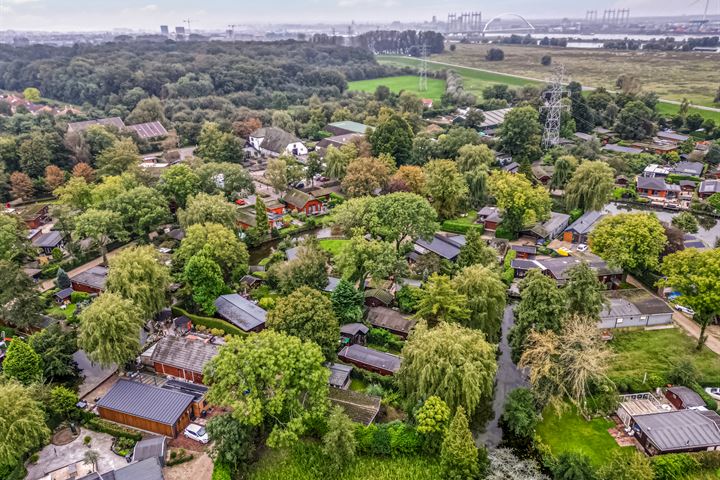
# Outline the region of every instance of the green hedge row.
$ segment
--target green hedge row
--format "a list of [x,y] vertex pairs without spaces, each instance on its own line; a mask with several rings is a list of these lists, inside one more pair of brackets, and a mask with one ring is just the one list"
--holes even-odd
[[423,443],[423,438],[417,432],[415,428],[404,422],[396,421],[395,422],[382,424],[372,424],[368,426],[358,426],[355,433],[356,438],[358,441],[358,450],[365,453],[382,456],[394,456],[415,454],[421,450]]
[[98,418],[94,418],[86,422],[85,426],[90,429],[98,432],[105,433],[117,438],[127,438],[136,441],[140,441],[142,438],[142,434],[138,432],[129,430],[117,425]]
[[173,306],[172,311],[174,315],[185,315],[196,325],[202,325],[210,329],[219,329],[225,332],[226,335],[230,335],[245,336],[247,333],[235,326],[221,319],[200,316],[192,314],[179,307]]
[[465,234],[472,229],[478,231],[481,235],[484,231],[484,226],[481,224],[469,224],[465,222],[461,221],[451,220],[447,220],[442,223],[441,228],[444,231],[448,232],[461,234]]

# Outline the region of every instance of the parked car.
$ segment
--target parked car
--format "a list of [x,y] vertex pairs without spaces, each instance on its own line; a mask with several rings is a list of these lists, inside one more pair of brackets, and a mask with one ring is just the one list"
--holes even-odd
[[707,394],[714,399],[720,401],[720,388],[716,387],[708,387],[704,389]]
[[588,245],[584,244],[578,244],[576,248],[577,251],[580,252],[586,252],[588,249]]
[[205,427],[199,425],[194,423],[190,423],[185,429],[183,433],[185,437],[186,437],[199,442],[206,445],[209,441],[209,437]]
[[677,310],[689,316],[694,316],[694,310],[688,307],[683,306],[676,303],[675,307]]
[[558,248],[556,251],[558,255],[563,256],[561,257],[566,257],[570,256],[570,252],[567,250],[563,248]]

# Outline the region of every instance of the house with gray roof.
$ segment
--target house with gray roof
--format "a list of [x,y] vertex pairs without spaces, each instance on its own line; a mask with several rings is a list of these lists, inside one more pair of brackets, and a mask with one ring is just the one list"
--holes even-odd
[[350,375],[353,368],[352,366],[336,363],[330,363],[325,365],[330,369],[329,386],[339,389],[346,390],[349,388],[351,381]]
[[598,223],[606,215],[602,212],[598,211],[587,211],[565,229],[563,233],[563,241],[574,243],[587,243],[589,235]]
[[698,190],[698,194],[700,198],[706,199],[715,194],[716,193],[720,193],[720,180],[705,180],[700,183]]
[[148,140],[166,137],[168,133],[164,126],[158,121],[126,126],[128,130],[137,134],[140,139]]
[[173,438],[185,428],[190,422],[194,396],[176,391],[121,378],[113,386],[97,403],[98,412],[101,418],[128,426]]
[[77,479],[79,480],[164,480],[164,476],[162,472],[162,466],[158,458],[148,458],[141,461],[135,462],[116,470],[112,470],[101,474],[95,472]]
[[301,140],[294,135],[276,127],[265,127],[257,130],[249,135],[248,142],[255,150],[264,155],[275,157],[285,154],[300,156],[307,155],[308,149]]
[[160,374],[184,380],[190,382],[202,384],[204,367],[218,354],[218,347],[208,340],[197,338],[177,336],[165,336],[155,344],[151,358],[155,371]]
[[414,249],[418,254],[423,255],[429,252],[434,253],[445,259],[453,261],[458,257],[461,248],[465,242],[465,237],[461,235],[448,236],[439,234],[435,234],[430,241],[420,238],[416,239],[414,243]]
[[340,148],[356,140],[364,137],[364,134],[354,133],[347,133],[340,135],[336,135],[322,139],[316,146],[316,151],[323,157],[325,153],[329,147]]
[[379,351],[355,344],[346,346],[338,353],[338,358],[343,361],[372,372],[387,376],[394,375],[400,368],[402,359],[399,356]]
[[88,293],[99,293],[104,290],[107,279],[108,269],[105,267],[99,266],[95,266],[70,278],[73,290]]
[[250,300],[237,294],[230,294],[221,296],[215,300],[214,304],[217,309],[217,314],[224,319],[246,332],[257,332],[264,329],[267,312]]
[[570,219],[570,215],[555,212],[551,212],[550,216],[547,220],[538,223],[528,230],[524,231],[525,234],[538,239],[545,240],[554,239],[562,233],[568,225]]
[[62,247],[64,242],[62,232],[54,230],[48,231],[50,232],[40,234],[32,239],[32,246],[41,250],[46,255],[51,255],[54,249]]
[[681,191],[680,185],[666,183],[665,179],[661,177],[647,177],[641,176],[637,178],[637,186],[636,188],[638,195],[645,197],[668,199],[674,199],[678,197]]
[[643,149],[639,148],[629,147],[613,144],[608,143],[602,147],[602,150],[616,153],[639,154],[643,153]]
[[638,327],[648,327],[662,325],[672,325],[673,310],[663,300],[643,289],[620,289],[606,293],[606,305],[600,313],[600,320],[597,327],[604,329],[611,328]]
[[611,288],[616,288],[622,280],[622,269],[611,267],[603,260],[595,255],[587,254],[582,258],[576,257],[560,257],[544,259],[535,259],[531,260],[521,259],[516,259],[511,262],[511,266],[514,270],[516,279],[525,277],[528,271],[534,269],[539,269],[545,274],[556,280],[559,285],[564,285],[567,281],[569,277],[569,270],[580,263],[585,262],[594,270],[600,282]]
[[649,455],[714,450],[720,448],[720,415],[713,411],[683,410],[670,411],[638,415],[633,415],[629,426],[635,431],[635,437]]
[[656,136],[660,139],[669,141],[675,143],[681,143],[691,138],[687,135],[679,134],[677,132],[670,130],[661,131],[657,132]]
[[683,161],[679,161],[672,169],[672,173],[679,175],[688,175],[697,177],[701,177],[703,173],[705,165],[701,162]]
[[127,127],[120,117],[112,117],[108,118],[90,120],[74,122],[68,123],[68,132],[81,132],[91,127],[96,125],[115,128],[119,130],[123,130]]

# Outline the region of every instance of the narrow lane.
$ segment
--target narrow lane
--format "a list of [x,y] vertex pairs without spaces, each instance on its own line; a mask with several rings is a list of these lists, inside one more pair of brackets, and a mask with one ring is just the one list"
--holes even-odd
[[493,402],[493,407],[494,417],[488,424],[485,432],[478,435],[476,439],[476,444],[488,447],[495,447],[499,445],[502,439],[502,431],[498,423],[503,411],[507,396],[512,390],[521,387],[526,386],[526,378],[512,361],[508,337],[509,332],[514,323],[514,319],[513,310],[514,304],[509,304],[505,309],[502,325],[502,337],[499,347],[501,353],[498,359],[498,367]]

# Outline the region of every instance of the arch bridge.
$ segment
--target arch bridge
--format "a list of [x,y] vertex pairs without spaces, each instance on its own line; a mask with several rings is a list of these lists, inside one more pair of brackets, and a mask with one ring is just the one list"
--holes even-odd
[[[496,16],[490,19],[485,25],[482,31],[483,34],[488,33],[498,33],[520,31],[534,31],[535,27],[527,20],[519,14],[511,13],[505,13]],[[525,24],[525,26],[505,28],[501,28],[496,30],[489,30],[489,28],[492,24],[502,20],[502,19],[509,17],[520,20]]]

